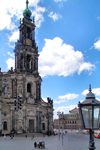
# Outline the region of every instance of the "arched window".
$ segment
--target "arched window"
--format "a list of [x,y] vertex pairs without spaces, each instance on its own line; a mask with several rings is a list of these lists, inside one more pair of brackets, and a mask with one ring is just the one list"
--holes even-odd
[[4,90],[5,94],[7,94],[7,89],[6,85]]
[[27,28],[26,38],[31,39],[31,32],[30,28]]
[[31,56],[29,55],[27,55],[27,69],[31,69]]
[[8,122],[4,121],[3,126],[3,130],[7,130],[7,123]]
[[31,84],[29,82],[27,85],[27,92],[30,93],[31,93]]
[[20,62],[20,68],[23,68],[24,66],[24,58],[22,54],[21,53]]

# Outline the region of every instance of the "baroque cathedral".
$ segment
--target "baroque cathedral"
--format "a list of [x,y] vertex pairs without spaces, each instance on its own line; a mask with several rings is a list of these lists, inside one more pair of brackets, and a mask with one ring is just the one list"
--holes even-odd
[[53,100],[50,99],[52,98],[47,97],[47,102],[44,101],[41,97],[41,84],[42,80],[40,74],[39,76],[38,67],[38,58],[39,56],[38,51],[38,47],[36,46],[35,39],[35,20],[33,16],[33,20],[29,17],[31,17],[31,12],[28,7],[28,0],[26,0],[26,8],[23,13],[23,17],[22,21],[20,18],[19,33],[19,40],[15,43],[15,47],[14,51],[15,55],[15,69],[11,68],[10,70],[6,72],[2,72],[0,67],[0,134],[10,134],[11,132],[20,133],[36,133],[51,133],[53,129]]

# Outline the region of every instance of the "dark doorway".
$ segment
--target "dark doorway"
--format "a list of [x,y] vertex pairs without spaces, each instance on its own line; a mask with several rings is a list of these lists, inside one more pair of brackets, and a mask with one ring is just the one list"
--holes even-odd
[[32,133],[34,132],[34,120],[29,120],[29,132]]
[[31,84],[29,82],[27,85],[27,92],[30,93],[31,93]]
[[7,123],[8,122],[4,121],[3,126],[3,130],[7,130]]

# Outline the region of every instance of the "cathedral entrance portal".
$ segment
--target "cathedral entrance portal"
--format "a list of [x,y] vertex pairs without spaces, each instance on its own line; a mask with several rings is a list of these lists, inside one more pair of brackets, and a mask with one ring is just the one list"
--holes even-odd
[[34,132],[34,120],[29,120],[29,131],[30,133]]

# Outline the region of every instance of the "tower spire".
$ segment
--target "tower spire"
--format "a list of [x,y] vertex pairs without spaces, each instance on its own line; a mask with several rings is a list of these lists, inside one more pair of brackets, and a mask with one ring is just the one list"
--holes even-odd
[[89,84],[89,92],[91,92],[91,84]]
[[28,5],[29,1],[27,0],[26,1],[26,8],[23,12],[23,16],[26,17],[30,18],[31,14],[32,14],[28,7]]
[[28,10],[28,2],[29,4],[28,0],[26,0],[26,7]]

